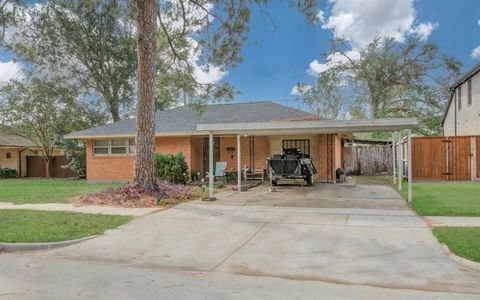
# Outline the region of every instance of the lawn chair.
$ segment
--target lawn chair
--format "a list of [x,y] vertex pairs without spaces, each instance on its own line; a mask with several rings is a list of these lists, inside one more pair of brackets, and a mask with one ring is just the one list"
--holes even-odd
[[214,181],[218,178],[216,177],[220,177],[224,178],[222,180],[225,184],[226,182],[226,175],[225,170],[227,166],[227,162],[216,162],[215,166]]

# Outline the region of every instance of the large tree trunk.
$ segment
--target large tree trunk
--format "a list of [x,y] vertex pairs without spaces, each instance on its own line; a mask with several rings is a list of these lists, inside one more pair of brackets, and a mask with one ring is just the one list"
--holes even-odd
[[155,0],[135,0],[135,4],[137,9],[137,38],[138,72],[138,88],[137,119],[136,117],[137,127],[136,154],[134,183],[139,186],[152,190],[156,189],[156,182],[154,165],[155,137],[155,103],[156,91],[155,87],[156,71],[155,61],[156,55],[156,49],[157,9]]
[[51,162],[52,158],[46,158],[45,161],[45,176],[46,178],[50,178],[51,176],[50,167],[51,169]]

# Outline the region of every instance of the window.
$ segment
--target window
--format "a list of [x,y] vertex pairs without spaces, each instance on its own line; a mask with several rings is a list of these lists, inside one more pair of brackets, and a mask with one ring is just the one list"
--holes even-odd
[[105,155],[109,154],[109,140],[95,140],[94,143],[93,148],[94,152],[92,153],[96,154]]
[[458,110],[461,110],[462,106],[461,103],[462,105],[461,99],[462,89],[461,91],[461,86],[458,87],[457,100]]
[[297,140],[283,140],[282,142],[283,150],[286,149],[294,148],[298,150],[304,154],[309,155],[310,155],[310,141],[307,139],[301,139]]
[[472,79],[468,80],[467,86],[468,90],[468,105],[471,105],[472,103],[472,82],[471,80]]
[[135,154],[135,139],[113,139],[111,140],[94,140],[93,147],[93,155],[120,155]]

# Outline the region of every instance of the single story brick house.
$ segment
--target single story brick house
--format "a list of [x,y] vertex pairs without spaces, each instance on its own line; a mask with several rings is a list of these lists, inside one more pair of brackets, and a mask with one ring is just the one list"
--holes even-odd
[[[281,153],[284,148],[297,147],[312,157],[318,173],[313,179],[318,182],[333,182],[335,178],[335,170],[342,166],[342,140],[351,138],[354,132],[386,130],[398,130],[412,127],[417,121],[413,119],[344,120],[323,120],[316,115],[272,102],[250,102],[242,103],[207,105],[199,112],[186,107],[178,107],[156,113],[156,152],[168,154],[183,152],[190,171],[197,171],[205,175],[216,161],[227,162],[227,169],[266,169],[266,160],[270,155]],[[92,181],[111,180],[131,180],[134,173],[136,124],[134,118],[86,130],[70,133],[64,138],[83,140],[87,148],[87,179]],[[208,163],[212,157],[212,164]]]

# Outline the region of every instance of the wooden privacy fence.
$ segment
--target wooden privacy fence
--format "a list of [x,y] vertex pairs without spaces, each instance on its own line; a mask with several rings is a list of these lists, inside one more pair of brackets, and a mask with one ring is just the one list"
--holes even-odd
[[412,173],[413,179],[426,180],[473,180],[480,179],[480,136],[460,136],[454,137],[442,136],[440,137],[414,137],[412,140]]
[[374,175],[384,173],[392,174],[393,156],[391,145],[383,145],[381,146],[361,146],[345,147],[343,151],[344,159],[344,167],[347,174],[358,175]]

